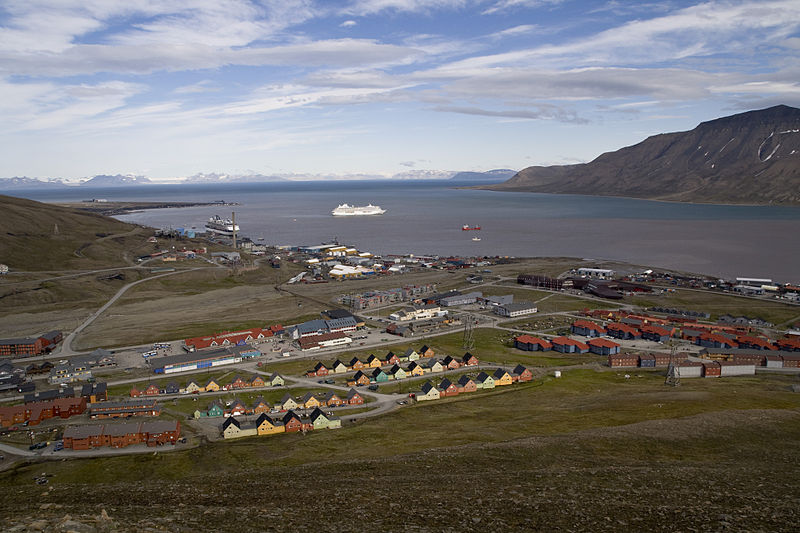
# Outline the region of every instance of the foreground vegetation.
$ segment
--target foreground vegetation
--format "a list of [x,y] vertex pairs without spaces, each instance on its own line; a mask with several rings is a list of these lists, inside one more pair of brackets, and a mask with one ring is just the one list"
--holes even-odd
[[[266,519],[278,530],[292,531],[308,523],[304,514],[313,510],[327,514],[322,530],[354,531],[364,519],[380,530],[445,529],[459,525],[470,527],[602,530],[632,529],[719,528],[723,521],[739,530],[789,530],[797,516],[798,481],[794,453],[800,441],[800,396],[789,389],[796,376],[762,376],[712,380],[685,380],[680,388],[665,388],[662,375],[655,372],[620,373],[573,370],[564,375],[471,397],[459,397],[410,407],[382,417],[348,425],[343,429],[210,444],[165,454],[90,459],[20,466],[0,476],[0,484],[16,487],[0,504],[3,514],[15,524],[31,514],[58,519],[68,512],[87,521],[95,520],[102,506],[119,527],[131,528],[171,523],[173,531],[188,531],[200,526],[220,530],[258,530]],[[412,513],[400,513],[396,505],[410,506],[420,492],[429,504]],[[54,476],[44,492],[30,480],[42,470]],[[229,503],[232,492],[251,496],[238,499],[234,512]]]

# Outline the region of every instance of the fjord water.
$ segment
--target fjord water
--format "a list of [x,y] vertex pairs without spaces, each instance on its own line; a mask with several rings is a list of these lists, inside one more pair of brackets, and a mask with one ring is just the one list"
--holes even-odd
[[[222,185],[160,185],[98,189],[84,188],[54,191],[26,191],[26,197],[42,201],[77,201],[93,198],[135,201],[206,201],[223,200],[241,205],[149,210],[117,217],[121,220],[156,227],[202,228],[206,220],[215,213],[228,218],[233,210],[243,235],[275,245],[317,244],[335,239],[373,253],[414,253],[420,255],[561,256],[614,260],[728,277],[765,277],[783,281],[800,282],[800,207],[685,204],[621,198],[473,190],[455,188],[469,183],[426,181],[391,181],[286,182]],[[331,210],[341,203],[356,205],[377,204],[388,211],[383,215],[364,217],[332,217]],[[462,224],[479,225],[482,231],[461,231]]]

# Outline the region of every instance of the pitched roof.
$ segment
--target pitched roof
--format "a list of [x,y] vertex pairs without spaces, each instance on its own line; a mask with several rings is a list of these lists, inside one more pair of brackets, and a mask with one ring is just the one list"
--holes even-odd
[[568,345],[575,346],[580,349],[584,350],[588,350],[589,346],[582,342],[576,340],[561,336],[562,337],[557,337],[551,340],[551,343],[554,345],[558,344],[559,345]]
[[552,346],[551,342],[543,339],[525,334],[526,335],[521,335],[515,338],[515,340],[521,343],[528,344],[538,344],[545,348],[551,348]]
[[616,348],[620,346],[620,344],[614,342],[607,339],[601,338],[595,338],[587,341],[587,344],[594,346],[609,348]]

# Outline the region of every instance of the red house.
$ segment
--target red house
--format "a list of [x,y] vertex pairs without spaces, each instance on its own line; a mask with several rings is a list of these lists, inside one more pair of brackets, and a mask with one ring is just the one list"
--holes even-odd
[[440,395],[442,397],[455,396],[459,394],[459,390],[456,384],[452,383],[449,379],[445,378],[439,385]]
[[143,395],[147,396],[151,396],[160,394],[160,391],[159,387],[155,384],[151,384],[144,390]]
[[475,366],[479,364],[479,361],[477,357],[468,352],[467,351],[462,358],[462,365],[467,366]]
[[532,381],[533,375],[531,371],[525,367],[521,365],[517,365],[514,369],[511,375],[513,381],[521,382],[525,382]]
[[290,410],[284,415],[283,420],[285,431],[288,433],[301,431],[303,426],[301,419],[295,412]]
[[440,362],[444,367],[448,369],[458,369],[462,364],[456,359],[448,355]]
[[360,405],[364,403],[363,397],[354,389],[350,389],[346,400],[347,404],[352,405]]
[[385,360],[387,365],[392,364],[398,364],[400,361],[397,355],[390,351],[387,355]]
[[307,377],[326,376],[329,374],[329,370],[323,363],[319,362],[315,366],[313,370],[312,370],[307,373]]

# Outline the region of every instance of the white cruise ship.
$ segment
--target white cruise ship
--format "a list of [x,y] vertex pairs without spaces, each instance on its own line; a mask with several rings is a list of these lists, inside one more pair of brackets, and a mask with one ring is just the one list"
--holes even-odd
[[386,210],[380,208],[380,206],[375,206],[371,204],[364,206],[351,206],[345,203],[340,205],[332,211],[332,216],[353,216],[376,215],[385,214]]
[[224,219],[215,214],[213,217],[209,218],[204,227],[210,232],[229,237],[233,236],[234,231],[238,232],[239,228],[238,224],[234,227],[234,222],[230,219]]

